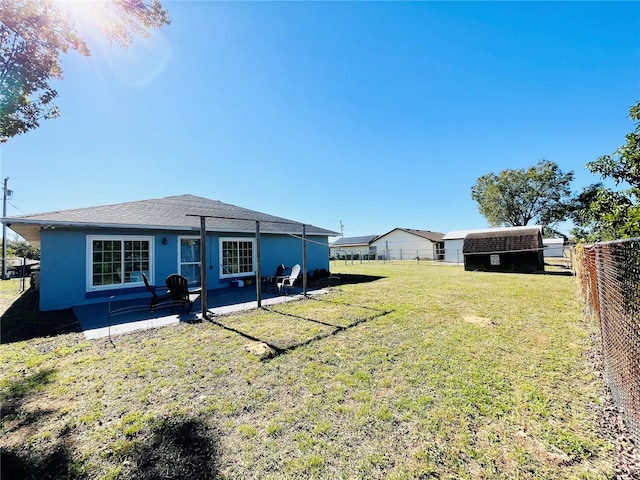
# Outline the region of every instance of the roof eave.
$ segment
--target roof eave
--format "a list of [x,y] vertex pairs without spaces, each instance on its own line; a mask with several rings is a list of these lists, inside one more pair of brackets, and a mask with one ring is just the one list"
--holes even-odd
[[[83,228],[102,229],[143,230],[174,231],[185,231],[200,232],[200,226],[186,225],[171,226],[163,225],[133,224],[103,223],[81,222],[72,222],[28,219],[11,217],[3,217],[0,221],[6,225],[24,238],[30,243],[38,248],[40,244],[40,231],[44,229],[69,228],[79,229]],[[250,233],[255,233],[255,229],[249,228],[215,228],[207,227],[207,232]],[[287,235],[291,234],[294,232],[282,231],[274,229],[266,229],[261,232],[266,234]],[[324,231],[318,227],[319,232],[308,232],[307,235],[316,236],[331,236],[331,231]],[[15,226],[21,226],[26,228],[15,228]]]

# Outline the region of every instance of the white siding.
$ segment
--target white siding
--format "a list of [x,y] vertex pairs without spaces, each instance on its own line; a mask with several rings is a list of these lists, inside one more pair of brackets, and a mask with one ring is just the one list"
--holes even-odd
[[464,238],[456,238],[454,239],[447,239],[444,241],[445,249],[445,263],[455,263],[462,264],[464,263],[463,256],[463,250]]
[[377,254],[379,257],[385,255],[388,249],[387,260],[415,260],[417,257],[421,259],[434,259],[434,243],[427,239],[399,230],[391,232],[375,241],[371,245],[377,246]]
[[332,257],[339,255],[341,256],[346,254],[348,256],[359,254],[357,255],[368,255],[370,250],[368,245],[353,245],[351,246],[339,246],[330,248],[330,253]]
[[563,251],[563,247],[564,241],[563,239],[558,239],[552,238],[554,239],[543,239],[544,251],[544,257],[564,257]]

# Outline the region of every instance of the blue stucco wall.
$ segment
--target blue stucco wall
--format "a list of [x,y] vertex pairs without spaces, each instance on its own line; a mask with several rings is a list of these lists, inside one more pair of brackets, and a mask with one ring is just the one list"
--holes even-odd
[[[117,299],[146,298],[150,295],[143,286],[111,289],[95,292],[87,292],[87,235],[121,235],[150,236],[154,238],[151,283],[157,285],[164,285],[164,279],[169,275],[178,271],[178,242],[180,236],[194,236],[199,238],[199,231],[181,232],[133,230],[111,230],[107,229],[93,230],[53,229],[41,231],[41,238],[40,309],[44,311],[62,309],[90,303],[106,302],[111,295],[116,295]],[[298,263],[302,266],[303,255],[302,240],[286,235],[261,234],[261,267],[263,276],[273,274],[280,263],[290,266]],[[230,279],[219,279],[220,262],[219,245],[220,237],[245,237],[252,240],[256,236],[231,233],[208,233],[207,238],[207,289],[228,287]],[[328,238],[319,236],[307,236],[307,270],[324,269],[329,270]],[[162,243],[166,237],[166,244]]]

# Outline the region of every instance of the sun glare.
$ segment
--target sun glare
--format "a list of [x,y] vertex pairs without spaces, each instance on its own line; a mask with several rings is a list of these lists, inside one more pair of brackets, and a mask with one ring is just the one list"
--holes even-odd
[[79,30],[94,29],[98,24],[103,14],[103,7],[106,2],[103,0],[54,0],[55,5],[63,11],[67,13],[72,21]]
[[86,40],[95,63],[108,65],[120,82],[127,85],[142,87],[151,83],[165,69],[170,57],[170,49],[167,41],[160,32],[152,31],[147,35],[140,35],[133,38],[131,43],[115,45],[104,30],[109,30],[112,23],[118,20],[111,0],[52,0],[55,5],[68,16],[80,37]]

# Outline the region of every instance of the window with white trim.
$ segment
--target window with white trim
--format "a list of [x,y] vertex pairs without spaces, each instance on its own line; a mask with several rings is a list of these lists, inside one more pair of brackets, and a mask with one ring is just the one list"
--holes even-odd
[[87,286],[88,290],[95,290],[143,285],[142,272],[152,281],[153,237],[123,236],[87,236],[87,255],[88,259]]
[[194,285],[199,285],[201,278],[201,263],[200,258],[201,254],[200,247],[200,237],[179,237],[179,270],[180,274],[187,278],[189,284]]
[[220,259],[221,263],[220,278],[229,278],[248,275],[255,274],[254,262],[255,243],[255,239],[239,238],[220,238]]

